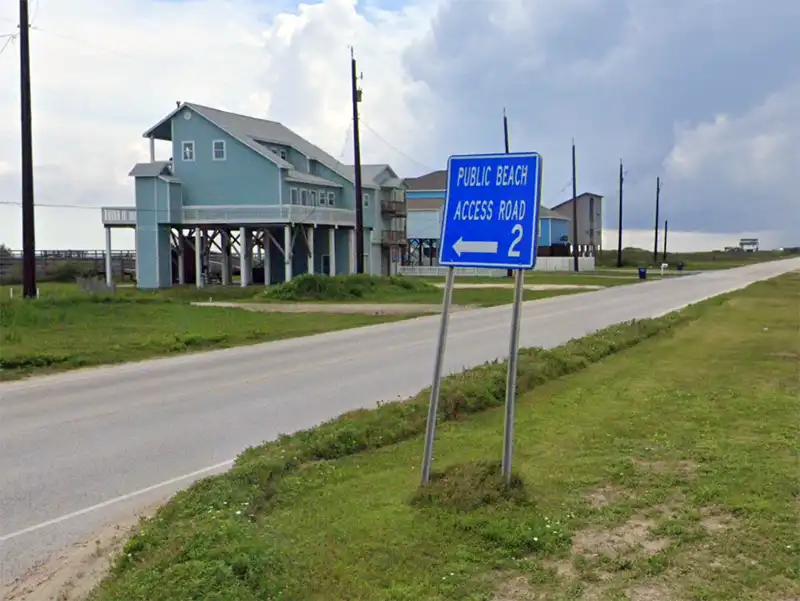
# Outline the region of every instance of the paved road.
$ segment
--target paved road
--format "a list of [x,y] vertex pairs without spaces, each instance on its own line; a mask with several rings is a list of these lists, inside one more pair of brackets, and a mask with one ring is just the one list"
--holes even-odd
[[[430,384],[438,316],[279,342],[89,370],[0,385],[0,582],[6,582],[49,554],[85,538],[103,524],[189,484],[195,478],[223,469],[241,449],[283,433],[309,427],[354,408],[372,406],[378,401],[410,396]],[[521,331],[521,345],[551,347],[620,321],[659,315],[707,297],[743,287],[748,283],[800,268],[800,258],[728,270],[525,303]],[[453,313],[445,369],[451,372],[507,355],[510,306]]]

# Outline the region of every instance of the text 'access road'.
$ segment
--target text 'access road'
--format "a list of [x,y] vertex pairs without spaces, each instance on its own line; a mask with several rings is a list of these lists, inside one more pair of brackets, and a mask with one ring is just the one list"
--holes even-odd
[[454,267],[532,269],[536,263],[542,167],[542,159],[538,153],[510,153],[508,154],[462,155],[451,156],[448,163],[447,193],[443,216],[439,255],[439,265]]

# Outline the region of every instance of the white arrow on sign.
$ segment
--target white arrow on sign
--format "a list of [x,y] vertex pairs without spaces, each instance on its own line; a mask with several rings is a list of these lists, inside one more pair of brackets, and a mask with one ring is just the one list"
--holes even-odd
[[498,244],[496,241],[465,241],[462,236],[454,243],[453,248],[457,255],[460,257],[462,253],[497,254]]

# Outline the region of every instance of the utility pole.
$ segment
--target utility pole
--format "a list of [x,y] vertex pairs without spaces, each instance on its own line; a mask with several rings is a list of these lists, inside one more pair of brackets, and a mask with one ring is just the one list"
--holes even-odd
[[573,245],[574,272],[579,272],[578,243],[578,225],[577,194],[576,171],[576,150],[573,138],[572,145],[572,197]]
[[667,263],[667,247],[668,225],[668,220],[665,220],[664,231],[663,249],[662,262]]
[[658,248],[658,240],[659,218],[660,187],[660,177],[657,177],[656,201],[655,210],[654,242],[653,262],[657,264]]
[[[509,134],[508,125],[508,121],[505,108],[503,110],[503,117],[504,139],[504,144],[505,152],[507,155],[510,151]],[[507,277],[513,277],[513,272],[510,268],[507,271]]]
[[618,244],[617,263],[617,267],[620,268],[623,266],[623,240],[622,236],[623,234],[623,184],[624,180],[623,167],[623,163],[620,159],[619,176],[619,199],[618,222]]
[[362,93],[357,84],[357,69],[352,46],[351,49],[351,72],[354,148],[354,177],[356,212],[356,271],[360,274],[364,274],[364,239],[363,216],[363,193],[361,171],[360,140],[359,131],[359,119],[358,104],[361,100]]
[[32,136],[29,25],[29,13],[28,0],[20,0],[19,6],[20,74],[21,147],[22,177],[22,201],[23,293],[24,298],[37,298],[36,274],[34,194],[33,179]]

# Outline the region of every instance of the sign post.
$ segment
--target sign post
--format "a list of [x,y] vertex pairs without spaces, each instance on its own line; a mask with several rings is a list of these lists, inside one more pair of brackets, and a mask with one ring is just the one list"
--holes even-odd
[[506,482],[510,481],[516,392],[516,377],[521,310],[524,287],[524,270],[532,269],[536,264],[542,170],[542,159],[538,153],[504,153],[477,155],[453,155],[448,162],[448,182],[440,237],[439,264],[448,268],[427,425],[422,474],[422,484],[429,482],[440,384],[454,278],[454,268],[461,267],[516,270],[508,365],[504,443],[502,469]]

